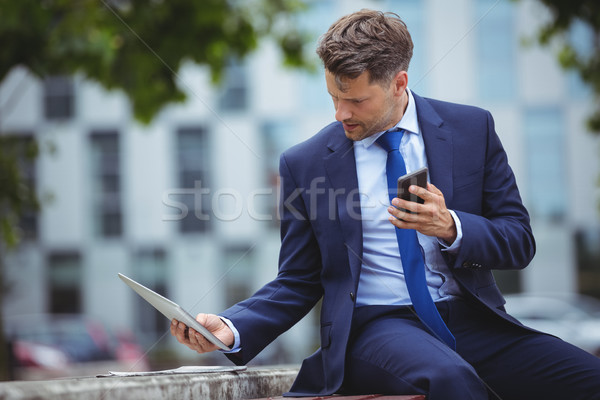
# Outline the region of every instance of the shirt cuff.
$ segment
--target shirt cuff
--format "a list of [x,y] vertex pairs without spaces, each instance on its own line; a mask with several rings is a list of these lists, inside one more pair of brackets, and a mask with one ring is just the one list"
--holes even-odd
[[228,326],[232,331],[234,335],[234,342],[232,347],[230,351],[220,350],[220,351],[227,354],[232,353],[236,353],[240,351],[241,351],[241,344],[239,332],[230,320],[224,317],[220,316],[221,320],[227,324]]
[[463,235],[461,221],[453,210],[448,210],[450,213],[455,223],[457,234],[456,238],[453,243],[449,245],[445,241],[438,238],[438,241],[442,248],[441,250],[449,252],[455,254],[460,250]]

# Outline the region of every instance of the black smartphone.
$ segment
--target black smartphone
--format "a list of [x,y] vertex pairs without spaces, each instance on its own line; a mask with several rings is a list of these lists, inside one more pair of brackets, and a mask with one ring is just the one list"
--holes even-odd
[[428,168],[424,167],[398,178],[398,192],[397,197],[405,200],[417,202],[422,204],[424,201],[423,199],[409,192],[409,187],[412,185],[416,185],[420,187],[427,188],[427,182]]

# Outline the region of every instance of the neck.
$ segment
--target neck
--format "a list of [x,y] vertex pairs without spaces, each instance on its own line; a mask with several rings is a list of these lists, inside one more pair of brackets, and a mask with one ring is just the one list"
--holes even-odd
[[394,125],[398,124],[399,122],[403,117],[406,111],[409,101],[409,96],[407,90],[404,90],[400,98],[399,103],[399,115],[396,120]]

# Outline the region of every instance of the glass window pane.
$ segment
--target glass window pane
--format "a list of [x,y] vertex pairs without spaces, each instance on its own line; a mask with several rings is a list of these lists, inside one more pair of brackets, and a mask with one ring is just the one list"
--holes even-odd
[[482,99],[489,100],[512,101],[516,96],[517,81],[515,49],[518,45],[518,40],[515,34],[515,12],[514,5],[508,0],[499,1],[495,0],[478,0],[476,8],[476,42],[478,69],[478,87],[479,95]]
[[44,95],[43,100],[45,117],[50,120],[63,119],[71,118],[74,113],[74,90],[72,78],[59,76],[55,76],[46,78],[43,83]]
[[279,228],[278,204],[279,184],[279,163],[280,155],[287,149],[293,145],[297,137],[296,124],[290,124],[290,120],[270,120],[262,124],[261,135],[264,157],[262,157],[264,173],[264,186],[269,189],[269,193],[258,197],[261,214],[270,216],[268,223],[271,228]]
[[248,106],[248,88],[247,67],[240,61],[236,61],[232,60],[226,68],[224,81],[222,85],[221,94],[219,100],[219,108],[223,111],[244,111]]
[[529,207],[532,214],[551,220],[559,220],[565,217],[566,203],[564,184],[565,180],[564,139],[564,129],[563,116],[559,108],[536,108],[527,110],[524,119],[524,125],[527,147],[529,179],[528,191]]
[[74,252],[72,253],[56,253],[50,254],[48,258],[49,272],[49,293],[50,297],[49,306],[50,313],[80,313],[82,309],[81,284],[82,278],[81,259],[78,253]]
[[578,270],[578,286],[580,293],[600,298],[600,228],[579,228],[574,235],[575,247]]
[[91,186],[92,190],[93,224],[95,234],[102,237],[118,237],[123,233],[121,183],[120,152],[119,135],[117,131],[109,130],[107,131],[94,131],[91,135],[91,173],[92,177]]
[[209,167],[210,163],[207,131],[202,127],[180,128],[177,132],[177,164],[179,189],[186,190],[185,194],[172,195],[172,199],[187,206],[187,214],[183,215],[178,226],[181,233],[189,233],[206,232],[209,228],[209,217],[211,213],[209,195],[203,194],[202,189],[209,187]]

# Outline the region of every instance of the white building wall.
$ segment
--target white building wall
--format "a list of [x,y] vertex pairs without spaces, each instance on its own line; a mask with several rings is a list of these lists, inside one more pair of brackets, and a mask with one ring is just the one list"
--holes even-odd
[[[449,1],[439,0],[430,0],[426,4],[427,49],[428,47],[427,57],[426,74],[423,79],[428,81],[428,96],[453,102],[472,104],[474,100],[475,86],[475,62],[473,49],[475,37],[472,33],[476,26],[474,22],[472,0]],[[421,71],[417,71],[417,75],[422,75]]]
[[0,91],[0,98],[2,106],[2,114],[0,115],[3,129],[10,129],[18,131],[31,130],[43,123],[42,102],[42,91],[38,79],[34,78],[32,74],[23,68],[17,67],[7,75],[2,83]]
[[130,124],[131,128],[122,135],[124,146],[123,156],[124,186],[127,190],[124,207],[128,211],[125,215],[125,226],[129,227],[127,235],[137,242],[162,242],[170,238],[174,233],[174,224],[164,220],[167,213],[163,198],[170,190],[176,187],[172,180],[175,175],[171,136],[172,127],[159,124],[146,127],[135,124]]

